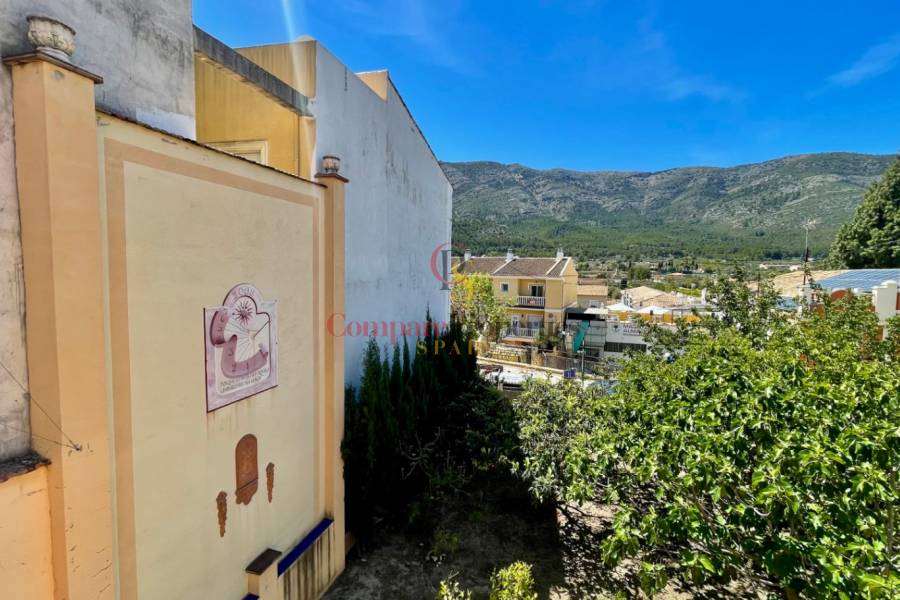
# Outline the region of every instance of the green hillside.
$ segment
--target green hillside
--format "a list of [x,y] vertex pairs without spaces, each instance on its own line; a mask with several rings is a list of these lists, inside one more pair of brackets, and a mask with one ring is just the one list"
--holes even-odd
[[810,238],[814,253],[824,255],[840,225],[849,219],[860,202],[865,188],[886,170],[894,156],[844,153],[829,153],[786,157],[761,163],[726,168],[688,167],[652,173],[632,172],[583,172],[561,169],[539,170],[490,162],[442,163],[454,189],[454,242],[478,253],[497,253],[512,247],[521,255],[546,253],[561,245],[569,253],[583,258],[622,254],[636,257],[644,255],[685,254],[711,257],[776,258],[801,255],[803,248],[803,223],[810,218],[819,221]]

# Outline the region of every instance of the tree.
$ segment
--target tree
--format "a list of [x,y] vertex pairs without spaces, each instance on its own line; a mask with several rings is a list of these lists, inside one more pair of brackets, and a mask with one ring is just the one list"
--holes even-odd
[[488,275],[480,273],[467,274],[454,274],[451,292],[451,310],[456,319],[474,336],[484,333],[488,339],[495,340],[499,337],[501,329],[509,324],[508,308],[512,303],[507,299],[498,297],[495,291],[492,279]]
[[629,280],[635,281],[648,280],[651,276],[651,272],[650,268],[646,265],[640,264],[636,264],[630,268],[628,272],[628,276]]
[[[437,328],[427,315],[428,326],[423,338],[382,350],[374,337],[368,343],[363,359],[363,375],[358,389],[348,388],[345,392],[345,427],[341,448],[344,465],[347,526],[363,545],[374,538],[376,524],[425,525],[428,518],[437,512],[429,509],[462,486],[478,471],[496,469],[499,459],[515,454],[514,417],[510,406],[498,391],[484,382],[479,375],[477,357],[471,350],[471,337],[454,318],[446,327]],[[410,361],[409,349],[415,353]]]
[[[878,322],[866,298],[847,297],[791,320],[765,314],[768,296],[742,297],[738,286],[722,286],[716,290],[722,318],[692,328],[679,354],[666,358],[652,354],[635,356],[623,368],[613,394],[574,385],[532,381],[514,405],[519,421],[522,458],[518,468],[537,496],[569,504],[596,502],[617,506],[611,534],[601,543],[598,558],[613,566],[633,557],[643,561],[637,583],[650,595],[664,583],[667,575],[679,575],[691,584],[748,577],[791,598],[889,598],[900,589],[898,545],[900,514],[900,431],[897,426],[900,409],[900,349],[890,337],[881,342]],[[897,322],[891,322],[890,333],[900,332]]]
[[893,268],[900,267],[900,157],[898,157],[879,180],[868,189],[862,203],[851,220],[842,227],[830,251],[828,262],[836,267],[855,268]]

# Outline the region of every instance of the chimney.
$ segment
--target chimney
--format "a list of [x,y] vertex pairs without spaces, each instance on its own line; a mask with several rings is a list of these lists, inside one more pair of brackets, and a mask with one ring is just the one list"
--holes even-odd
[[508,249],[506,256],[506,262],[510,262],[515,259],[515,255],[513,253],[512,249]]
[[556,260],[558,261],[563,259],[564,257],[564,253],[562,248],[558,248],[557,251],[556,256]]
[[464,253],[464,261],[469,261],[471,258],[471,253],[469,249],[466,249]]

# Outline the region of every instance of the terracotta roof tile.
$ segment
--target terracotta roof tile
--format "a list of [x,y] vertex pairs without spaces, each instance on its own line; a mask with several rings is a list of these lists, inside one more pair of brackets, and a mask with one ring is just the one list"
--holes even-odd
[[554,258],[528,257],[517,257],[507,263],[506,257],[472,257],[467,261],[460,262],[456,271],[463,274],[476,273],[484,273],[496,276],[541,278],[548,277],[561,277],[569,257],[558,260]]
[[464,274],[480,273],[491,274],[506,262],[504,257],[473,257],[466,261],[462,261],[459,265],[457,272]]
[[562,258],[564,259],[558,260],[548,275],[552,277],[561,277],[565,268],[568,263],[570,259],[567,257]]

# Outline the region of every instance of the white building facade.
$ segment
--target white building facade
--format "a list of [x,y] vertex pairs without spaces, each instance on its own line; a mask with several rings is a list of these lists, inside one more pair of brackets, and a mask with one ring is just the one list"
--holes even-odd
[[[351,384],[359,382],[363,353],[369,337],[358,335],[356,324],[378,324],[378,344],[392,344],[391,335],[383,335],[383,324],[400,334],[401,324],[422,323],[428,310],[435,322],[449,321],[449,291],[434,271],[432,261],[437,250],[437,274],[442,276],[440,250],[449,248],[451,236],[452,189],[431,148],[386,71],[356,75],[318,41],[308,41],[315,44],[315,95],[310,96],[310,109],[316,120],[316,156],[335,155],[341,158],[341,173],[351,181],[346,190],[346,322],[349,335],[345,340],[346,381]],[[353,181],[366,181],[365,185],[353,185]]]

